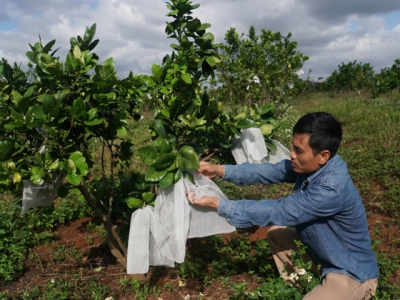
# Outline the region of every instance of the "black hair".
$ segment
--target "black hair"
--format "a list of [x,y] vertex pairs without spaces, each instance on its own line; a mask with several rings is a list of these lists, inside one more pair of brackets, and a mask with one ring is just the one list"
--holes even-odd
[[309,113],[300,118],[295,125],[293,129],[293,135],[298,134],[310,134],[309,145],[313,151],[314,156],[324,150],[330,150],[330,158],[334,157],[340,145],[342,138],[342,123],[337,120],[334,116],[328,113],[324,112],[316,112],[312,113]]

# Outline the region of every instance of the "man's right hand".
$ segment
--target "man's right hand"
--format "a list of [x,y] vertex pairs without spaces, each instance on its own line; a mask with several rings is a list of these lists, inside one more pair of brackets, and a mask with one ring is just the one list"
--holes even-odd
[[224,174],[224,166],[222,165],[218,165],[212,164],[208,162],[201,161],[200,163],[200,167],[197,171],[197,173],[200,173],[207,177],[211,179],[217,177],[221,178]]

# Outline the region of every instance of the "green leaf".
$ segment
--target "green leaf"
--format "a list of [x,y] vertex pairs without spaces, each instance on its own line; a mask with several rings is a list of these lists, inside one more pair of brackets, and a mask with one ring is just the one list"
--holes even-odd
[[126,199],[127,206],[132,209],[136,209],[144,207],[143,206],[143,201],[139,199],[134,197],[131,197]]
[[216,62],[213,56],[207,56],[206,59],[207,63],[212,67],[214,67],[216,64]]
[[[69,157],[68,161],[70,169],[73,171],[74,175],[79,176],[81,177],[86,175],[89,171],[88,165],[85,158],[81,152],[77,151],[73,153]],[[71,172],[68,173],[71,174]]]
[[48,168],[51,170],[57,169],[58,168],[60,164],[58,159],[52,163]]
[[150,203],[155,200],[156,196],[157,195],[151,192],[145,192],[143,193],[142,194],[142,198],[145,203]]
[[80,98],[78,98],[74,100],[72,109],[71,113],[75,118],[79,120],[84,121],[86,120],[87,110],[86,112],[85,105],[83,99],[79,97]]
[[88,118],[89,120],[93,120],[97,115],[97,113],[98,109],[96,108],[91,108],[88,112]]
[[79,47],[80,46],[75,45],[73,49],[73,54],[75,58],[80,59],[82,57],[82,53]]
[[161,180],[167,174],[168,170],[169,169],[163,169],[165,170],[158,171],[153,167],[151,166],[147,171],[145,175],[145,180],[151,182],[157,182]]
[[179,153],[182,157],[182,159],[184,167],[185,170],[192,171],[196,170],[200,167],[198,157],[196,153],[192,147],[187,145],[185,146],[184,146],[179,149]]
[[179,168],[175,171],[174,176],[173,182],[174,184],[177,183],[181,178],[182,172]]
[[31,106],[30,112],[31,112],[33,117],[36,119],[42,120],[46,120],[46,116],[43,110],[43,106],[33,106],[32,108]]
[[32,51],[27,51],[29,52],[26,52],[25,56],[26,54],[26,56],[32,63],[37,64],[37,54]]
[[22,99],[22,95],[17,91],[16,90],[12,90],[11,95],[11,99],[12,103],[14,103],[15,105],[19,105],[18,104],[21,100]]
[[5,161],[11,158],[12,155],[14,151],[14,142],[6,140],[2,141],[0,141],[0,161]]
[[274,104],[266,104],[262,106],[259,109],[259,114],[262,115],[263,115],[269,112],[273,111],[273,110],[275,106]]
[[157,150],[153,147],[149,146],[144,146],[146,147],[139,148],[138,151],[140,157],[143,162],[147,165],[151,166],[155,161],[158,156]]
[[34,166],[36,167],[33,167],[31,172],[32,172],[30,179],[34,184],[39,184],[44,177],[45,177],[46,173],[44,169],[40,167]]
[[275,127],[273,125],[269,124],[265,124],[260,127],[260,129],[261,131],[264,136],[268,136],[271,135],[271,134]]
[[189,74],[185,73],[187,74],[182,74],[181,77],[187,84],[191,84],[192,83],[192,79],[190,75],[191,74]]
[[78,186],[80,183],[82,177],[73,173],[68,173],[66,179],[67,177],[67,181],[71,184],[75,186]]
[[153,76],[157,79],[160,80],[162,75],[162,70],[161,66],[157,64],[153,64],[151,69],[152,71]]
[[43,110],[44,113],[47,114],[51,112],[52,112],[56,105],[56,101],[54,97],[54,96],[48,94],[44,94],[39,97],[39,101],[41,101],[42,102]]
[[239,121],[237,127],[241,129],[246,129],[250,128],[255,127],[255,122],[253,120],[249,119],[241,119],[243,120]]
[[169,153],[163,154],[157,158],[156,159],[153,164],[152,166],[158,170],[161,170],[169,168],[172,164],[174,164],[176,156],[176,153],[172,152],[173,153]]
[[182,155],[178,153],[176,158],[176,162],[178,167],[180,171],[184,171],[185,169],[184,161]]
[[120,127],[122,128],[118,128],[117,131],[117,132],[120,137],[124,137],[126,136],[128,132],[126,128],[127,127]]
[[172,148],[167,140],[163,138],[159,137],[154,141],[155,145],[161,154],[163,154],[171,152]]
[[164,122],[162,120],[158,119],[157,118],[154,122],[153,127],[154,131],[161,137],[165,139],[168,139],[169,137],[164,126]]
[[173,184],[174,180],[174,172],[168,172],[165,177],[162,178],[159,183],[161,188],[165,188],[172,184]]
[[95,126],[100,124],[103,123],[103,119],[94,119],[90,121],[84,121],[84,124],[88,126]]

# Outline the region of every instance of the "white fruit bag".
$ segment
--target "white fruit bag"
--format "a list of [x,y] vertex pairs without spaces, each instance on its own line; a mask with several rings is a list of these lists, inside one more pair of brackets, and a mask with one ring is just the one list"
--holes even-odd
[[279,162],[285,159],[290,159],[290,150],[289,150],[279,142],[277,140],[271,139],[271,141],[275,144],[277,149],[273,151],[270,151],[268,157],[267,156],[267,161],[272,164],[278,163]]
[[266,157],[268,153],[265,143],[264,136],[259,128],[250,128],[241,130],[242,134],[240,140],[237,140],[232,148],[232,153],[234,157],[237,164],[241,164],[245,162],[254,163],[262,163],[266,162]]
[[189,180],[181,178],[177,183],[161,190],[156,199],[154,210],[150,208],[138,209],[132,214],[128,244],[127,271],[128,274],[140,274],[147,273],[150,265],[161,265],[173,267],[175,262],[180,263],[184,262],[186,247],[187,238],[201,237],[224,233],[229,233],[235,231],[235,227],[229,224],[225,218],[218,215],[216,211],[212,209],[199,207],[188,203],[186,196],[186,191],[194,193],[196,197],[201,196],[200,192],[205,193],[209,196],[215,196],[221,198],[227,198],[213,181],[200,174],[194,174],[195,183],[191,183]]
[[56,198],[58,189],[60,186],[64,177],[60,172],[51,182],[45,182],[43,181],[38,184],[34,184],[29,180],[23,180],[24,185],[22,203],[22,210],[21,214],[24,214],[29,208],[34,207],[43,206],[47,206],[51,205],[55,198]]

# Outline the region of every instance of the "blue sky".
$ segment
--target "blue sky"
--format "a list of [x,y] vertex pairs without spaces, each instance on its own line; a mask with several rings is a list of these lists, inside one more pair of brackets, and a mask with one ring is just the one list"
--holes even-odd
[[[209,30],[215,35],[217,42],[223,42],[226,31],[233,26],[240,33],[246,33],[252,24],[258,31],[262,28],[274,31],[279,31],[284,35],[292,31],[292,40],[297,41],[299,51],[311,58],[303,68],[306,72],[311,69],[311,79],[326,78],[343,62],[357,61],[371,64],[377,72],[382,68],[391,66],[396,58],[400,58],[400,0],[334,0],[199,0],[192,3],[202,5],[193,12],[201,21],[213,25]],[[171,42],[164,33],[167,9],[164,0],[22,0],[3,0],[0,15],[0,57],[4,57],[10,62],[18,62],[23,68],[28,63],[24,53],[29,50],[29,43],[33,44],[39,40],[39,34],[45,44],[55,38],[57,42],[54,49],[60,47],[58,54],[63,62],[69,47],[69,38],[83,35],[86,27],[96,23],[97,27],[96,37],[101,40],[95,51],[102,61],[110,57],[114,58],[119,76],[123,78],[131,71],[136,74],[150,72],[152,63],[161,63],[163,56],[172,50],[168,47]]]

